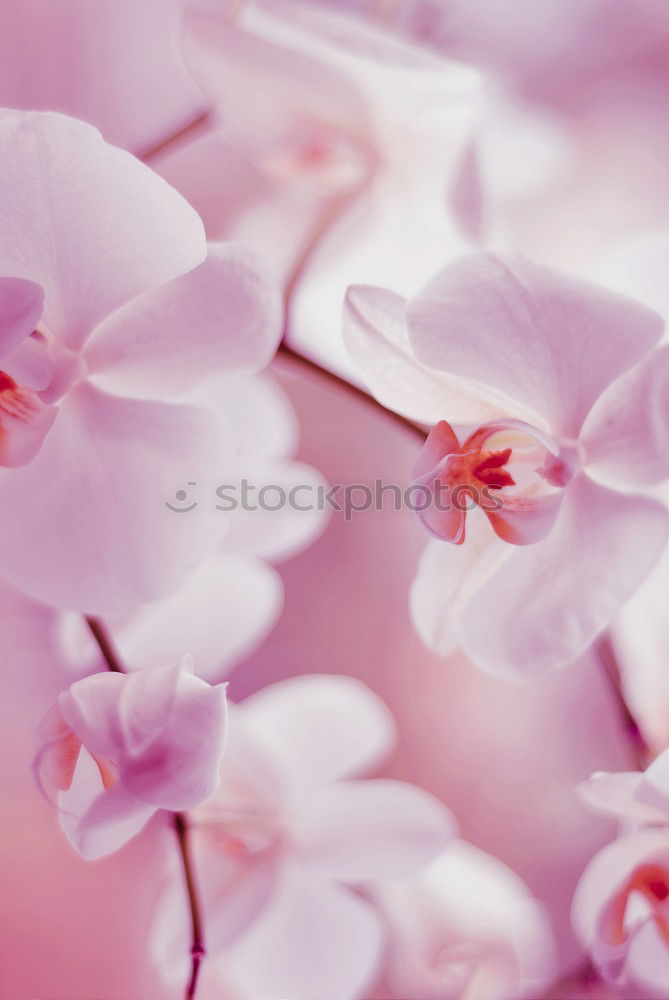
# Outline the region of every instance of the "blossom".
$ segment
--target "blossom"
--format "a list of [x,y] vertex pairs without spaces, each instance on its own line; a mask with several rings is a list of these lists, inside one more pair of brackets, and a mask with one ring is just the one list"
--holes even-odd
[[628,832],[598,853],[588,866],[575,893],[573,908],[573,919],[575,930],[604,978],[619,985],[644,986],[651,995],[665,995],[669,984],[669,751],[665,750],[643,772],[597,773],[580,788],[583,799],[591,809],[617,818]]
[[[665,440],[667,415],[662,401],[669,365],[667,348],[652,350],[662,333],[662,319],[644,306],[523,259],[477,252],[445,268],[408,304],[399,296],[378,288],[351,288],[347,300],[347,342],[379,400],[415,420],[438,423],[430,433],[415,470],[418,485],[443,485],[447,493],[464,482],[479,484],[472,500],[495,499],[495,511],[486,511],[500,540],[485,532],[471,510],[471,538],[457,550],[435,541],[425,553],[412,594],[412,612],[423,637],[442,653],[458,642],[482,668],[514,676],[538,672],[575,659],[608,623],[654,565],[667,537],[667,515],[663,504],[621,490],[662,480],[669,472]],[[436,498],[423,518],[441,539],[463,541],[465,513],[456,509],[438,511]],[[458,436],[445,417],[463,428]]]
[[145,669],[129,675],[104,671],[79,680],[60,696],[41,726],[39,749],[33,767],[43,789],[56,792],[61,826],[77,851],[89,861],[115,851],[137,834],[158,809],[180,810],[193,807],[208,798],[217,787],[226,731],[226,685],[212,686],[193,675],[192,659],[186,655],[179,665]]
[[[313,675],[275,683],[231,708],[229,737],[218,794],[193,813],[205,906],[209,958],[234,994],[245,996],[312,998],[319,996],[342,998],[358,996],[374,974],[382,948],[381,920],[373,907],[352,888],[379,878],[410,875],[432,859],[445,844],[452,826],[448,811],[428,793],[403,782],[382,779],[358,780],[356,776],[373,767],[388,752],[393,738],[392,719],[381,701],[353,678]],[[180,898],[163,900],[154,949],[162,967],[169,967],[182,952],[173,937],[180,923]]]
[[278,293],[253,255],[235,245],[206,245],[201,221],[181,196],[130,155],[106,144],[92,127],[56,114],[5,112],[0,117],[0,165],[3,177],[0,205],[4,223],[0,254],[0,275],[31,281],[45,303],[32,333],[35,305],[23,329],[24,341],[5,354],[0,399],[2,465],[27,464],[0,471],[0,492],[6,516],[0,529],[0,568],[12,582],[45,601],[94,613],[118,613],[168,591],[215,545],[211,524],[176,519],[163,505],[178,485],[215,465],[225,471],[228,436],[212,412],[187,400],[185,396],[214,372],[253,372],[271,359],[281,327]]
[[[388,283],[409,293],[424,282],[443,258],[444,246],[467,247],[454,230],[446,194],[477,115],[481,78],[477,70],[454,63],[445,64],[412,49],[390,60],[369,60],[358,36],[358,25],[337,24],[338,35],[316,31],[324,13],[313,5],[297,7],[298,17],[290,17],[291,5],[244,3],[231,24],[219,12],[197,10],[185,19],[185,43],[188,63],[202,90],[213,100],[212,129],[155,160],[155,167],[197,206],[211,236],[241,239],[272,260],[291,293],[289,343],[352,377],[351,365],[340,339],[340,302],[351,281]],[[230,165],[223,184],[219,164]],[[237,100],[240,86],[247,97],[243,105]],[[228,173],[237,181],[233,189],[227,182]]]
[[48,110],[66,113],[95,124],[109,141],[141,154],[188,124],[205,110],[205,101],[185,67],[180,50],[181,23],[187,0],[139,0],[131,5],[110,0],[36,0],[28,5],[22,0],[5,0],[0,11],[0,106],[29,110]]
[[422,871],[410,879],[384,882],[374,891],[390,927],[389,974],[393,995],[409,1000],[440,1000],[444,997],[466,997],[472,1000],[494,1000],[536,996],[554,975],[555,958],[549,924],[542,910],[519,878],[497,859],[460,840],[455,840]]

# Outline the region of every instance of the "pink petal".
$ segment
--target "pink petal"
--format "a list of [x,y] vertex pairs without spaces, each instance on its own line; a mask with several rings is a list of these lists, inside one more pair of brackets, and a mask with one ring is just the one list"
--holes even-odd
[[[218,116],[233,144],[267,172],[277,171],[284,182],[320,185],[327,190],[356,183],[365,164],[364,144],[367,134],[367,110],[361,95],[349,77],[323,60],[304,54],[294,46],[278,44],[240,25],[226,23],[217,8],[217,17],[201,16],[195,9],[187,19],[189,61],[196,78],[206,93],[213,95]],[[240,103],[235,94],[244,93],[244,101]]]
[[71,788],[59,796],[61,827],[78,853],[87,860],[96,860],[118,850],[141,831],[155,811],[155,807],[140,802],[119,785],[103,791],[98,770],[90,755],[81,753]]
[[482,513],[476,510],[470,513],[466,546],[445,545],[441,540],[430,541],[424,551],[410,593],[410,606],[413,623],[426,645],[443,657],[458,645],[457,623],[464,608],[472,595],[513,552],[510,546],[503,542],[491,531]]
[[44,291],[39,285],[32,281],[11,277],[0,277],[0,364],[4,362],[4,357],[21,344],[33,331],[37,325],[41,316],[44,300]]
[[3,179],[0,207],[5,236],[0,253],[0,274],[15,275],[37,281],[45,291],[44,326],[59,342],[73,349],[80,347],[96,324],[143,291],[193,269],[205,259],[206,247],[202,225],[197,215],[179,195],[147,167],[128,154],[105,143],[97,130],[82,122],[54,114],[3,112],[0,116],[0,173]]
[[245,699],[241,706],[245,728],[264,745],[297,788],[306,790],[314,785],[356,774],[369,769],[382,760],[391,749],[395,734],[392,717],[383,702],[360,682],[348,677],[329,675],[307,675],[278,682]]
[[[0,523],[0,566],[22,588],[52,604],[100,614],[124,614],[141,602],[170,592],[216,543],[223,529],[195,512],[183,515],[166,508],[165,503],[174,496],[176,487],[208,470],[225,455],[225,446],[210,414],[192,407],[119,399],[102,393],[86,384],[70,391],[60,407],[57,420],[38,455],[28,466],[0,475],[0,493],[5,509],[21,510],[22,518],[3,518]],[[49,503],[43,502],[47,482]]]
[[511,544],[521,546],[534,544],[545,538],[553,528],[558,516],[563,497],[563,491],[532,497],[505,495],[499,497],[502,507],[498,510],[485,510],[496,534],[503,540]]
[[538,544],[515,550],[473,595],[464,608],[458,631],[464,649],[483,669],[509,676],[533,675],[575,659],[610,621],[654,565],[666,540],[668,518],[663,505],[644,498],[618,494],[580,475],[567,488],[557,523],[546,539]]
[[298,444],[299,430],[296,417],[289,399],[284,390],[267,371],[261,375],[249,376],[231,376],[224,373],[220,376],[212,378],[189,397],[189,402],[209,408],[220,414],[234,428],[235,440],[243,467],[251,459],[287,457],[295,453]]
[[[124,759],[121,766],[121,781],[125,790],[140,800],[165,809],[182,810],[198,805],[211,796],[219,785],[219,774],[227,727],[225,685],[212,686],[184,670],[182,665],[178,678],[178,687],[167,716],[163,718],[163,726],[155,733],[158,717],[149,712],[148,730],[154,729],[154,735],[138,753]],[[144,686],[140,671],[130,676],[128,683]],[[138,722],[138,729],[142,730],[146,712]],[[165,669],[163,677],[168,678],[171,672]],[[166,701],[163,697],[157,700],[161,705]]]
[[140,669],[125,678],[118,707],[119,724],[123,739],[123,751],[131,756],[138,756],[149,747],[152,742],[158,738],[171,723],[170,717],[175,703],[181,671],[181,665],[177,663],[172,665]]
[[312,1000],[325,996],[330,1000],[349,1000],[362,995],[369,984],[380,958],[381,930],[379,918],[371,906],[336,884],[295,866],[284,869],[282,880],[271,902],[246,934],[229,951],[227,964],[233,982],[237,983],[243,995],[271,1000]]
[[374,887],[374,897],[380,904],[390,923],[389,973],[394,996],[415,1000],[438,1000],[446,996],[475,998],[542,997],[550,980],[556,976],[554,948],[548,919],[519,877],[497,859],[463,841],[453,840],[432,863],[411,879],[388,881]]
[[46,343],[35,337],[29,337],[7,355],[2,358],[2,370],[15,381],[39,393],[48,388],[54,374],[54,367],[53,362],[49,355]]
[[123,736],[119,721],[119,704],[124,686],[128,681],[122,674],[107,672],[100,672],[77,681],[66,691],[61,693],[58,700],[60,710],[65,721],[81,742],[89,753],[116,760],[123,746]]
[[33,773],[40,789],[48,799],[55,790],[67,790],[72,782],[81,748],[81,741],[67,724],[57,703],[45,717],[39,728],[38,734],[39,748],[33,761]]
[[479,387],[464,385],[461,379],[438,371],[417,361],[410,344],[406,318],[407,303],[403,298],[385,289],[369,286],[351,286],[346,294],[344,320],[344,337],[347,349],[376,398],[384,405],[410,419],[433,425],[443,419],[456,419],[460,422],[482,423],[504,413]]
[[[504,257],[483,252],[464,257],[442,270],[408,306],[407,319],[411,343],[421,364],[484,384],[548,418],[554,431],[576,438],[585,417],[605,387],[645,355],[661,337],[662,318],[645,307],[613,293],[517,257]],[[444,415],[452,421],[462,419],[456,411]]]
[[[206,931],[207,958],[205,968],[216,962],[221,955],[258,917],[273,894],[280,871],[274,860],[260,862],[239,878],[235,878],[233,866],[218,852],[209,847],[197,827],[192,827],[193,832],[198,881]],[[150,946],[151,957],[166,978],[177,988],[187,982],[190,971],[189,950],[191,943],[191,930],[188,910],[184,905],[184,891],[182,871],[174,864],[168,884],[155,907]]]
[[[249,496],[247,510],[239,503],[234,511],[230,511],[230,523],[224,539],[224,548],[227,553],[246,553],[277,561],[289,558],[310,545],[325,529],[331,512],[322,499],[329,488],[321,475],[308,465],[294,461],[264,460],[255,464],[250,454],[242,464],[243,475],[256,488]],[[225,495],[239,499],[240,495],[228,490]]]
[[147,292],[116,312],[100,325],[86,348],[85,355],[91,373],[99,373],[96,381],[111,392],[162,398],[188,391],[192,386],[218,372],[253,371],[268,364],[276,349],[280,335],[282,308],[278,288],[255,255],[235,244],[209,244],[207,259],[192,271]]
[[669,809],[663,810],[656,805],[645,804],[638,796],[644,776],[638,772],[611,773],[599,772],[592,775],[590,779],[578,786],[578,791],[585,804],[594,811],[612,815],[617,818],[643,824],[669,823]]
[[0,102],[4,107],[60,111],[94,123],[111,142],[142,152],[176,132],[202,111],[203,100],[186,71],[178,52],[184,0],[143,0],[140,6],[103,0],[93,3],[65,0],[36,0],[28,5],[22,0],[4,0],[0,12]]
[[258,645],[277,621],[283,602],[283,592],[280,578],[274,570],[253,557],[237,554],[221,553],[206,561],[187,577],[182,586],[167,598],[143,605],[126,626],[115,630],[115,640],[124,662],[130,667],[158,667],[173,659],[175,650],[181,647],[190,650],[193,656],[196,674],[210,681],[219,681],[232,664]]
[[315,793],[308,805],[306,824],[307,836],[311,839],[306,855],[321,871],[338,880],[356,882],[382,878],[404,877],[421,869],[435,857],[454,833],[454,821],[443,804],[422,789],[407,783],[389,780],[338,781]]
[[626,486],[657,483],[669,477],[669,347],[664,346],[652,352],[635,368],[612,385],[601,398],[587,420],[583,430],[582,441],[587,454],[589,468],[609,481]]
[[56,419],[58,412],[56,408],[44,404],[35,392],[16,383],[8,377],[0,373],[0,466],[7,468],[18,468],[31,462],[39,452]]
[[572,922],[576,935],[604,976],[610,980],[627,978],[630,970],[626,968],[630,953],[630,941],[628,935],[619,946],[602,938],[602,923],[607,911],[637,867],[646,863],[657,864],[669,872],[669,853],[666,830],[649,830],[619,838],[599,852],[588,865],[575,891],[572,909]]

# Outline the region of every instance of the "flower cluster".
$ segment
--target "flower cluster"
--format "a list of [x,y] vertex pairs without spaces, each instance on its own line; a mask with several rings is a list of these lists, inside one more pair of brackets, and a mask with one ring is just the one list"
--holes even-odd
[[[2,880],[7,914],[0,937],[2,995],[162,996],[192,1000],[662,1000],[669,992],[669,632],[665,593],[669,568],[669,295],[669,15],[663,0],[140,0],[4,0],[0,17],[0,638],[4,651]],[[249,487],[278,504],[229,501]],[[300,490],[328,502],[290,503]]]

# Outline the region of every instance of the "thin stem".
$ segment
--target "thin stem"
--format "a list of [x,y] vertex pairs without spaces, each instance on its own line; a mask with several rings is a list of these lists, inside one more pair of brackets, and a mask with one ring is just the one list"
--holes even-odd
[[425,440],[426,432],[424,428],[399,414],[387,409],[372,396],[368,392],[315,362],[290,346],[284,340],[278,350],[278,357],[289,359],[329,382],[332,386],[343,390],[358,399],[377,412],[382,414],[388,419],[419,436],[421,443]]
[[[186,989],[185,1000],[194,1000],[199,972],[205,955],[203,923],[199,898],[189,842],[187,817],[181,812],[173,814],[173,822],[182,861],[191,919],[192,934],[191,955],[192,959],[191,974]],[[100,618],[85,615],[86,623],[98,646],[108,669],[114,672],[127,673],[115,648],[107,627]]]
[[159,141],[152,146],[137,154],[137,158],[149,164],[153,158],[166,153],[184,139],[194,138],[201,129],[203,130],[209,121],[210,115],[210,111],[205,111],[197,116],[176,132]]
[[626,701],[623,689],[622,674],[615,648],[610,632],[606,631],[595,643],[594,652],[602,668],[615,702],[626,734],[633,748],[636,763],[640,770],[644,770],[652,758],[653,754],[644,737],[638,723]]
[[194,1000],[200,968],[206,953],[201,915],[201,908],[195,875],[190,844],[188,823],[183,813],[174,813],[173,822],[179,844],[182,861],[191,917],[191,955],[192,959],[191,974],[185,993],[185,1000]]
[[98,618],[90,616],[85,616],[85,621],[99,648],[108,669],[113,672],[121,673],[125,673],[123,665],[104,623]]

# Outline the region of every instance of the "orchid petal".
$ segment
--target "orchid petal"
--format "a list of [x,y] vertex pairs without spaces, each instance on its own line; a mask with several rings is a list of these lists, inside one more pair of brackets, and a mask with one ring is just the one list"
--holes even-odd
[[478,387],[465,385],[462,379],[439,371],[418,361],[410,345],[406,316],[407,302],[401,296],[381,288],[369,286],[351,286],[346,294],[344,338],[349,353],[358,366],[375,397],[385,406],[413,420],[433,425],[443,418],[464,423],[482,423],[505,412],[494,397]]
[[11,277],[0,277],[0,359],[3,364],[5,356],[19,346],[34,330],[40,319],[44,302],[44,290],[33,281]]
[[359,773],[372,767],[387,755],[394,740],[394,722],[384,703],[356,679],[348,677],[329,675],[310,675],[281,681],[245,699],[242,707],[246,727],[262,741],[284,772],[292,777],[298,787],[306,791],[314,785]]
[[[586,415],[606,387],[641,358],[658,342],[664,325],[659,315],[631,300],[518,257],[504,257],[481,251],[463,258],[443,269],[407,307],[407,322],[412,346],[421,364],[500,390],[519,404],[547,417],[553,430],[570,437],[577,437]],[[451,414],[451,422],[461,417]]]
[[[213,686],[185,671],[182,665],[177,675],[169,669],[146,671],[154,675],[148,683],[139,671],[128,678],[127,688],[137,685],[133,690],[133,724],[139,738],[146,724],[148,741],[140,746],[139,754],[124,759],[121,780],[125,789],[137,798],[161,808],[179,810],[194,807],[209,798],[218,787],[227,726],[225,685]],[[156,712],[136,705],[147,686],[157,707],[165,706],[166,698],[164,692],[160,699],[154,698],[158,684],[163,684],[170,700],[169,687],[174,677],[178,677],[178,688],[171,698],[171,709],[161,728]],[[127,703],[121,706],[122,720],[127,728],[129,723]]]
[[282,583],[277,573],[259,560],[243,554],[219,553],[204,562],[188,576],[180,588],[166,598],[143,605],[126,626],[116,630],[115,638],[122,660],[130,667],[158,667],[169,661],[178,647],[189,649],[193,655],[197,675],[211,681],[219,681],[230,666],[260,643],[275,623],[280,613],[283,601]]
[[619,494],[580,476],[567,488],[557,522],[543,542],[515,550],[473,595],[465,607],[457,630],[464,649],[473,660],[488,671],[513,677],[536,674],[577,658],[608,623],[653,567],[666,541],[668,518],[663,505],[645,498]]
[[613,384],[600,399],[585,423],[582,435],[582,442],[587,454],[589,470],[615,484],[634,486],[657,483],[669,477],[669,344],[653,351],[636,367]]
[[379,917],[371,906],[334,883],[314,877],[312,872],[292,866],[285,868],[280,885],[271,902],[245,935],[229,950],[227,963],[233,982],[238,983],[243,994],[268,1000],[311,1000],[315,997],[326,997],[330,1000],[352,1000],[362,994],[372,978],[380,957],[381,929]]
[[306,822],[310,844],[307,850],[307,858],[330,876],[343,881],[356,882],[382,878],[407,876],[423,867],[437,855],[454,831],[454,822],[441,802],[420,788],[403,782],[379,779],[375,780],[335,782],[316,792],[309,804]]
[[141,602],[168,593],[220,538],[210,520],[192,514],[176,514],[164,506],[177,485],[209,468],[215,456],[219,461],[226,448],[212,415],[192,407],[120,399],[106,395],[86,384],[68,392],[54,425],[31,464],[0,475],[0,493],[4,507],[22,511],[22,517],[0,521],[0,563],[6,575],[25,590],[57,606],[67,606],[90,613],[123,614]]
[[60,794],[60,825],[75,849],[85,860],[96,860],[118,850],[141,831],[155,811],[155,807],[139,801],[118,784],[108,790],[103,790],[98,769],[91,757],[86,753],[81,753],[70,790]]
[[281,307],[279,290],[254,254],[235,244],[210,244],[207,259],[195,269],[143,294],[113,314],[97,328],[84,351],[88,366],[97,383],[111,392],[160,398],[182,394],[217,371],[233,372],[254,371],[269,363],[277,347],[281,328]]
[[3,181],[0,197],[0,215],[3,220],[3,239],[0,249],[0,274],[17,276],[39,282],[45,291],[44,325],[60,343],[74,350],[81,346],[97,323],[144,290],[191,270],[205,259],[206,247],[202,223],[184,199],[152,171],[129,154],[105,143],[95,127],[55,113],[25,113],[5,111],[0,116],[0,171]]

